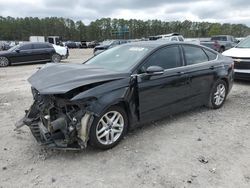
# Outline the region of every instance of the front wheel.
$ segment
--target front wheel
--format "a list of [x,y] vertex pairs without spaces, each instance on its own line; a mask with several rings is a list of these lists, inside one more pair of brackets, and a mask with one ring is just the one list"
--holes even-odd
[[90,143],[93,147],[101,149],[109,149],[113,147],[119,143],[119,142],[123,137],[127,130],[128,125],[128,121],[126,111],[125,113],[124,109],[119,106],[112,106],[107,110],[99,117],[94,119],[93,123],[90,130]]
[[210,93],[209,102],[208,106],[213,109],[218,109],[218,108],[222,107],[226,99],[227,95],[227,86],[226,82],[222,80],[218,80],[214,85]]
[[9,66],[9,60],[5,57],[0,57],[0,67],[5,67]]
[[61,56],[58,54],[53,54],[51,58],[52,62],[57,63],[59,63],[61,60]]

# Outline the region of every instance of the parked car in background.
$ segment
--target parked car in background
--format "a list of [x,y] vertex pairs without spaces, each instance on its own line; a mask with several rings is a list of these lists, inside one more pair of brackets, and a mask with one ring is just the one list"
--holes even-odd
[[200,41],[200,45],[202,45],[212,49],[218,52],[221,52],[221,46],[218,41]]
[[133,129],[142,124],[197,107],[205,105],[213,109],[222,107],[233,84],[233,60],[205,47],[186,43],[174,42],[164,43],[154,42],[143,42],[131,43],[114,47],[92,58],[83,64],[47,64],[28,79],[32,87],[33,103],[23,119],[16,124],[19,129],[23,124],[27,125],[38,142],[50,147],[73,149],[83,149],[89,144],[97,148],[106,149],[114,147],[123,137],[129,129]]
[[99,45],[94,48],[94,55],[96,55],[106,50],[114,47],[118,45],[124,44],[128,42],[127,40],[108,40],[104,41]]
[[53,45],[49,43],[35,42],[28,42],[26,43],[20,44],[13,47],[6,51],[1,51],[0,54],[0,67],[4,67],[15,64],[29,63],[46,62],[51,62],[51,61],[56,63],[60,62],[62,58],[67,58],[68,56],[68,50],[64,47]]
[[224,51],[229,49],[237,45],[238,41],[232,36],[228,35],[215,35],[217,36],[212,36],[211,39],[212,42],[217,41],[220,46],[220,48],[219,52],[224,52]]
[[81,48],[81,42],[75,42],[76,46],[76,48]]
[[173,41],[179,41],[183,42],[184,41],[184,37],[178,33],[169,33],[171,34],[166,34],[154,36],[150,36],[149,39],[150,40],[158,40]]
[[223,53],[224,56],[227,56],[232,58],[234,62],[234,66],[235,76],[234,74],[235,79],[239,79],[250,80],[250,36],[249,36],[243,40],[233,48],[230,49],[224,52]]
[[89,41],[88,48],[94,48],[99,45],[100,45],[98,41],[91,41],[90,43]]
[[79,48],[87,48],[88,46],[87,45],[87,41],[81,41],[81,47]]
[[157,40],[168,41],[178,41],[183,42],[184,41],[184,37],[181,35],[177,33],[170,33],[172,34],[160,35],[162,37]]
[[[78,48],[77,44],[75,43],[77,42],[71,41],[67,41],[66,43],[65,41],[65,46],[67,46],[69,48]],[[79,45],[80,45],[80,44],[79,43]]]

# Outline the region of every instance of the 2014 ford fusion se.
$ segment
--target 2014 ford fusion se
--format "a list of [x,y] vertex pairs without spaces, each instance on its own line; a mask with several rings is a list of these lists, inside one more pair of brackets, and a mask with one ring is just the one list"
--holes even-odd
[[233,60],[203,46],[175,42],[163,43],[157,42],[144,42],[130,43],[112,48],[90,59],[83,64],[47,64],[28,79],[31,85],[34,102],[26,113],[25,117],[16,124],[17,128],[27,125],[38,142],[50,147],[72,149],[81,149],[86,148],[88,144],[101,149],[108,149],[114,147],[123,137],[127,131],[145,123],[165,117],[169,115],[204,105],[214,109],[220,108],[224,103],[233,83]]

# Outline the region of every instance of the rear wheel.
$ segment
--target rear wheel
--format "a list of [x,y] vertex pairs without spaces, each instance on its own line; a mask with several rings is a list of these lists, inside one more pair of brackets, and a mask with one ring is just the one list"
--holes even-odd
[[223,46],[221,46],[219,52],[222,53],[225,51],[225,47]]
[[227,86],[226,82],[222,80],[218,80],[214,85],[210,93],[209,102],[208,106],[213,109],[218,109],[218,108],[222,107],[226,99],[227,95]]
[[57,63],[59,63],[61,60],[61,56],[60,55],[55,53],[56,54],[53,54],[51,58],[52,62]]
[[96,148],[103,149],[109,149],[113,147],[118,144],[121,139],[122,139],[127,130],[128,125],[128,121],[126,113],[120,106],[112,106],[102,114],[99,118],[95,118],[91,127],[90,132],[90,144]]
[[0,57],[0,67],[5,67],[9,66],[9,60],[5,57]]

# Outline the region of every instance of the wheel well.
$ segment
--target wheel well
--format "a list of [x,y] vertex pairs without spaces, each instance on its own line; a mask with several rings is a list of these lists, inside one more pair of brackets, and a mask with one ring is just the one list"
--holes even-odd
[[128,130],[130,128],[131,116],[128,112],[129,112],[129,108],[125,101],[119,101],[119,102],[112,105],[110,106],[118,106],[122,108],[123,108],[126,113],[128,120]]
[[229,83],[227,79],[225,78],[221,78],[221,80],[223,80],[226,84],[227,88],[227,92],[228,94],[229,87]]

